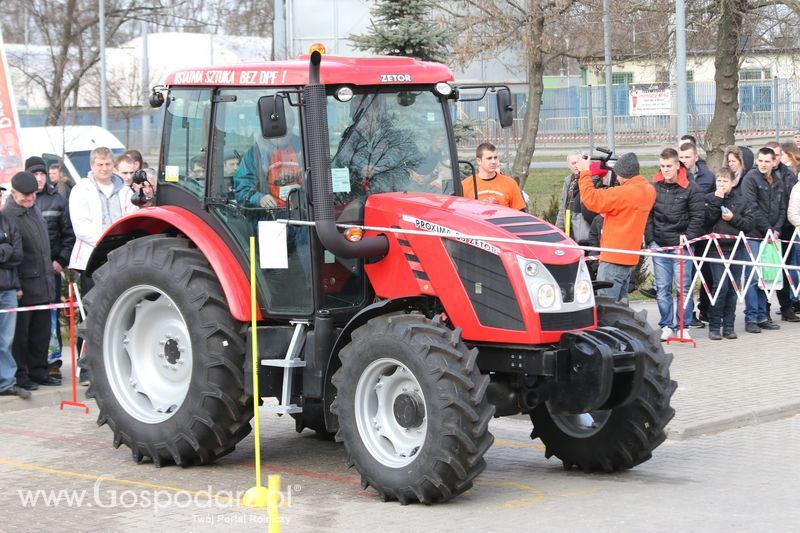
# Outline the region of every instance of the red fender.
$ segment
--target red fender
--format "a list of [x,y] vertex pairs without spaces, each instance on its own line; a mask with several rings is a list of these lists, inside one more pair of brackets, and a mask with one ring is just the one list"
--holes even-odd
[[[91,256],[87,270],[91,271],[98,267],[102,258],[96,257],[102,248],[103,257],[110,249],[101,245],[107,238],[129,234],[134,231],[143,231],[149,234],[162,233],[171,228],[175,228],[195,244],[209,262],[221,284],[232,316],[237,320],[244,322],[251,322],[250,285],[247,276],[231,252],[228,244],[201,219],[194,214],[182,208],[173,206],[158,206],[139,210],[117,221],[108,228],[101,238],[95,251]],[[260,310],[256,309],[257,320],[262,318]]]

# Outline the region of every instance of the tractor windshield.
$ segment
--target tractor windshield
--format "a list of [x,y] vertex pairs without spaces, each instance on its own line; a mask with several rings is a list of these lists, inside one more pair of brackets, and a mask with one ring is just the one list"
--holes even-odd
[[333,190],[337,198],[337,204],[347,204],[370,194],[395,191],[453,193],[454,186],[445,110],[440,98],[430,91],[390,91],[382,87],[377,90],[355,95],[350,101],[342,102],[331,96],[328,101],[329,132],[332,161]]

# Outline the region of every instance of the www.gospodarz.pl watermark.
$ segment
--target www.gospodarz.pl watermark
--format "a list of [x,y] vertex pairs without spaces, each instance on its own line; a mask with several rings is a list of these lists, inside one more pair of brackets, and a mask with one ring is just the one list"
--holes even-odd
[[[162,509],[232,509],[241,507],[241,502],[246,491],[216,490],[209,484],[205,490],[195,491],[160,488],[120,489],[110,486],[116,480],[111,476],[102,476],[95,481],[92,489],[66,489],[52,490],[43,489],[27,490],[17,489],[22,507],[67,507],[78,508],[85,507],[127,509],[151,509],[155,511]],[[278,491],[274,496],[274,500],[280,508],[292,507],[292,499],[301,489],[301,485],[289,485],[282,491]]]

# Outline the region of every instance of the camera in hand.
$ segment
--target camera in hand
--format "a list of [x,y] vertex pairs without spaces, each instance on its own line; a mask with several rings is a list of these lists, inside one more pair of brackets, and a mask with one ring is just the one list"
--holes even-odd
[[139,169],[134,172],[132,179],[132,183],[139,185],[143,185],[147,180],[147,173],[143,169]]

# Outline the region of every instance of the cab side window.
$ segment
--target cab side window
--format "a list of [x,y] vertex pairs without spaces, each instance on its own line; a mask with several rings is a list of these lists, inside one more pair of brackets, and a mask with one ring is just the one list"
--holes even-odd
[[179,186],[199,199],[204,198],[207,176],[208,154],[207,150],[211,107],[211,89],[174,89],[167,103],[166,111],[164,153],[164,167],[159,176],[160,182]]

